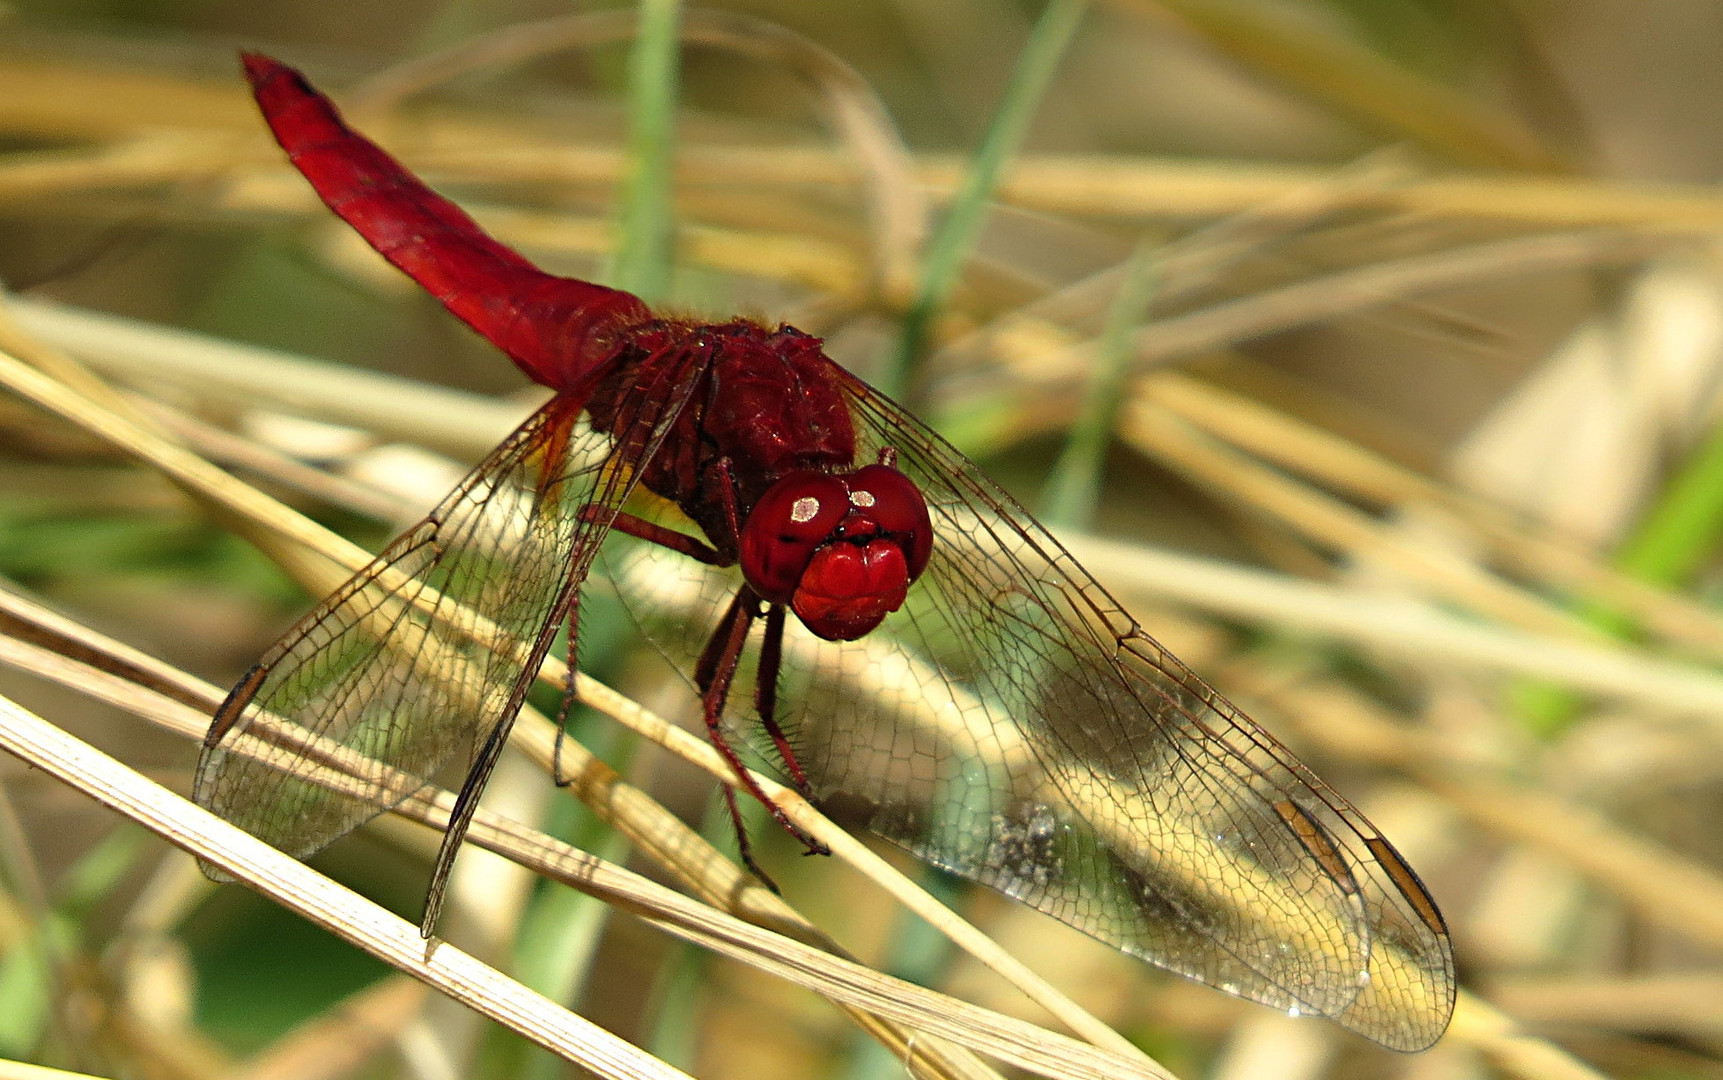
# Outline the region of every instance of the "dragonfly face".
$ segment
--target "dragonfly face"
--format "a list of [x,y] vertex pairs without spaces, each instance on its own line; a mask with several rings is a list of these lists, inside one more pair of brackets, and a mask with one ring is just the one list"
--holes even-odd
[[746,581],[765,602],[788,605],[812,633],[825,640],[846,641],[862,638],[903,605],[909,587],[926,566],[932,545],[932,528],[926,505],[912,481],[887,464],[873,464],[849,474],[799,472],[780,479],[766,492],[747,519],[741,535],[740,564]]

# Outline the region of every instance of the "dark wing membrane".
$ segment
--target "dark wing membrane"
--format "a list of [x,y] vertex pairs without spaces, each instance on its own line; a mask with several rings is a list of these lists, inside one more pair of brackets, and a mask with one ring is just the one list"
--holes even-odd
[[[566,397],[551,400],[476,467],[442,503],[291,629],[235,689],[216,717],[200,758],[194,793],[199,804],[298,858],[319,850],[420,789],[445,767],[466,755],[468,777],[433,885],[428,921],[439,897],[442,872],[452,858],[481,788],[557,629],[571,589],[578,586],[637,475],[632,458],[654,452],[672,415],[685,403],[695,372],[680,369],[654,389],[664,394],[629,431],[615,438],[577,423],[579,404]],[[338,791],[326,782],[329,765],[350,776],[350,786]]]
[[[927,498],[937,534],[931,561],[903,609],[856,643],[821,642],[790,618],[777,690],[778,714],[822,807],[837,820],[873,831],[938,865],[1009,894],[1119,948],[1213,986],[1288,1011],[1327,1016],[1384,1045],[1412,1051],[1430,1045],[1444,1029],[1455,991],[1449,942],[1437,911],[1417,879],[1368,822],[1275,741],[1151,640],[1028,514],[936,434],[844,374],[866,463],[888,445]],[[665,654],[689,670],[740,580],[734,569],[715,572],[658,548],[612,536],[605,559],[608,574]],[[769,760],[755,713],[757,637],[730,693],[727,722]]]

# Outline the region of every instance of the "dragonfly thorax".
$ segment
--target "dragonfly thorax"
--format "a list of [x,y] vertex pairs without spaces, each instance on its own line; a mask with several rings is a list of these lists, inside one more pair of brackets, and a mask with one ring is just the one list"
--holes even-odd
[[676,503],[702,530],[713,547],[728,558],[737,555],[738,529],[767,491],[783,477],[800,472],[840,473],[854,468],[855,439],[848,406],[830,374],[835,365],[823,352],[819,340],[787,326],[772,330],[748,320],[702,325],[662,320],[641,326],[632,335],[626,355],[586,402],[595,427],[617,435],[662,420],[649,412],[673,397],[670,388],[683,385],[689,390],[658,451],[642,468],[640,481],[649,490]]

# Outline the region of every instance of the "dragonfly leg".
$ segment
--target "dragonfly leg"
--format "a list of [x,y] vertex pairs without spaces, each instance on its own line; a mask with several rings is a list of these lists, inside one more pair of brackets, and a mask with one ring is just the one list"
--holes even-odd
[[785,606],[774,604],[768,609],[761,655],[759,660],[756,685],[756,706],[762,725],[773,743],[798,791],[806,798],[812,798],[812,791],[803,769],[776,718],[777,686],[782,656],[782,641],[785,622]]
[[[809,853],[829,854],[829,848],[793,822],[759,785],[730,744],[722,728],[723,709],[760,600],[750,588],[742,586],[696,665],[696,682],[702,693],[704,717],[712,743],[731,768],[742,786],[764,806],[781,826],[804,845]],[[732,793],[725,796],[738,834],[739,849],[744,864],[767,884],[772,883],[753,860],[750,844]]]
[[557,787],[564,787],[573,781],[573,777],[565,777],[561,768],[560,756],[576,694],[576,683],[578,675],[578,645],[580,588],[570,589],[565,616],[567,623],[565,676],[556,721],[557,730],[553,746],[552,778]]
[[752,619],[753,615],[745,609],[739,593],[729,605],[697,661],[694,676],[696,685],[704,697],[717,678],[717,670],[725,644],[737,633],[736,624],[738,620],[746,621],[741,634],[744,641],[747,633],[746,622]]
[[[709,545],[685,534],[625,513],[617,513],[610,526],[617,531],[658,545],[687,556],[707,565],[722,567],[732,565],[734,560],[727,560]],[[580,513],[581,520],[589,522],[602,511],[597,506],[586,506]]]
[[719,499],[724,512],[730,537],[740,537],[742,524],[738,506],[738,499],[735,479],[731,461],[727,456],[718,460],[715,467],[719,482],[716,486]]
[[754,859],[752,845],[737,802],[735,789],[725,783],[721,788],[737,839],[738,856],[746,869],[772,892],[781,895],[782,891],[773,878]]

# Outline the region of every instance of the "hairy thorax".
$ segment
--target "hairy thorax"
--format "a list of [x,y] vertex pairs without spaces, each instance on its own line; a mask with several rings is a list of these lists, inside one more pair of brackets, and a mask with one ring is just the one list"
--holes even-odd
[[737,541],[727,508],[734,506],[735,521],[744,521],[760,497],[777,479],[796,471],[836,472],[854,467],[855,439],[847,404],[819,340],[785,325],[773,330],[747,319],[709,326],[661,319],[628,332],[623,358],[600,382],[585,403],[595,428],[626,438],[644,438],[684,386],[689,396],[658,451],[643,467],[641,482],[651,491],[678,504],[722,555],[734,556]]

